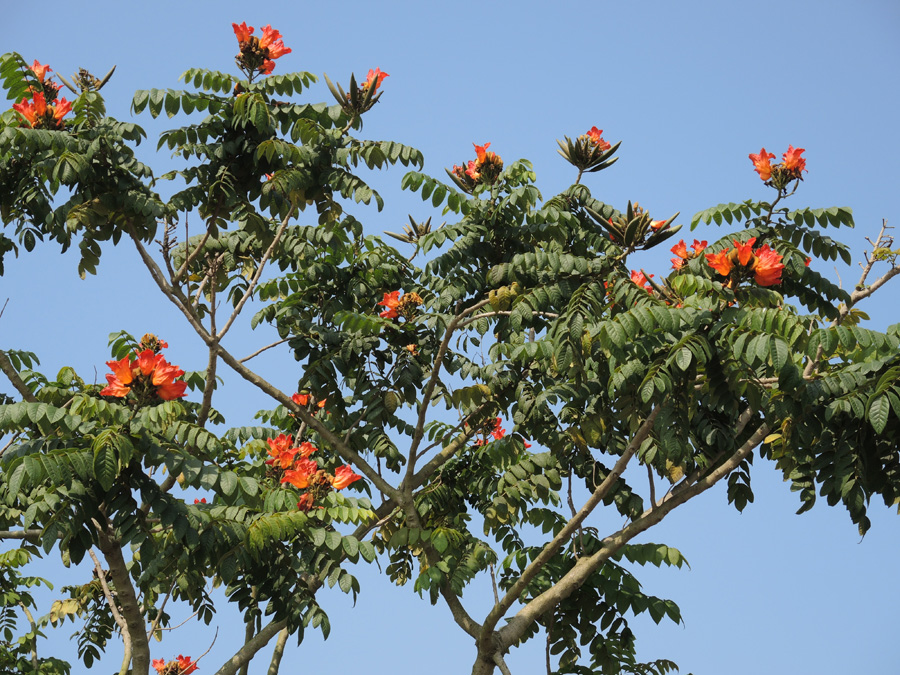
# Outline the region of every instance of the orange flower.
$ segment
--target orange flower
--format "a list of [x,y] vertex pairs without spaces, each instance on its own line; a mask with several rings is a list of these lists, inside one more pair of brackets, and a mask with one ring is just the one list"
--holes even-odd
[[473,143],[476,152],[477,162],[484,162],[487,154],[487,148],[489,148],[492,143],[488,142],[481,146],[476,145]]
[[309,393],[303,394],[299,393],[295,393],[292,397],[293,402],[300,406],[307,406],[309,402]]
[[737,260],[742,266],[746,266],[751,260],[753,256],[752,247],[757,238],[753,237],[743,244],[736,240],[732,240],[735,245],[735,249]]
[[353,472],[352,468],[348,465],[343,465],[336,470],[334,476],[329,478],[330,483],[335,490],[341,490],[357,480],[361,479],[361,476]]
[[259,42],[260,47],[268,51],[268,58],[273,60],[279,58],[284,55],[292,52],[291,48],[286,48],[282,41],[282,37],[279,31],[272,29],[270,25],[262,27],[263,35]]
[[481,175],[477,168],[476,162],[473,159],[467,162],[467,167],[464,174],[474,181],[478,181],[480,179]]
[[762,148],[759,154],[749,154],[749,157],[754,165],[754,169],[763,181],[767,181],[770,179],[772,171],[770,160],[775,157],[774,153],[767,153],[764,147]]
[[383,311],[378,315],[382,318],[389,319],[397,318],[398,316],[397,308],[399,304],[399,295],[400,291],[394,291],[389,293],[385,293],[382,301],[377,303],[377,305],[385,306],[387,309]]
[[189,675],[197,670],[197,666],[195,662],[192,662],[189,656],[185,656],[179,655],[176,660],[178,668],[177,675]]
[[[500,417],[496,417],[494,423],[493,428],[489,433],[494,439],[498,440],[504,437],[507,431],[501,427],[502,421]],[[476,446],[481,446],[487,444],[489,441],[485,438],[475,441]]]
[[602,136],[603,131],[594,126],[584,134],[590,141],[602,151],[610,150],[611,144],[603,139]]
[[59,130],[64,128],[64,122],[63,117],[71,111],[71,103],[65,99],[57,99],[52,105],[48,105],[45,94],[41,91],[33,93],[33,100],[23,99],[19,104],[13,104],[12,108],[22,116],[30,127],[37,129],[43,129]]
[[782,280],[781,277],[784,267],[781,261],[782,256],[765,244],[756,251],[756,261],[753,269],[755,281],[761,286],[770,286],[780,284]]
[[234,32],[240,44],[248,41],[254,31],[254,27],[248,27],[245,21],[239,25],[235,23],[232,24]]
[[799,177],[800,173],[806,169],[806,160],[800,156],[806,150],[801,148],[795,148],[791,145],[789,145],[788,151],[783,154],[783,161],[782,165],[783,169],[792,173]]
[[175,380],[184,374],[183,370],[167,362],[163,356],[148,349],[138,354],[136,360],[126,357],[118,361],[108,361],[107,365],[114,373],[105,375],[109,385],[99,392],[103,396],[125,397],[138,381],[147,382],[156,388],[156,394],[163,400],[171,400],[185,396],[186,382]]
[[269,446],[268,453],[272,459],[266,461],[266,464],[277,464],[283,469],[287,469],[293,464],[294,456],[298,453],[299,448],[292,448],[292,435],[281,434],[275,439],[266,439]]
[[311,454],[318,449],[311,443],[307,441],[308,442],[302,442],[297,449],[302,459],[308,458]]
[[731,272],[734,266],[734,264],[729,256],[730,251],[725,250],[715,254],[706,254],[706,258],[709,265],[718,272],[721,276],[728,276]]
[[275,67],[274,60],[293,51],[284,45],[280,32],[268,25],[262,28],[262,38],[257,38],[252,35],[255,29],[244,22],[239,25],[235,23],[232,24],[236,36],[239,42],[240,53],[236,56],[236,62],[241,69],[250,76],[255,72],[270,74]]
[[[652,294],[653,290],[649,284],[647,279],[643,273],[638,271],[631,271],[631,281],[643,289]],[[650,275],[650,279],[654,277],[654,275]]]
[[45,79],[46,73],[53,71],[48,65],[41,65],[36,59],[31,68],[40,82],[43,83]]
[[378,68],[368,70],[367,78],[361,87],[367,91],[370,87],[374,87],[373,93],[377,91],[384,79],[390,75],[382,71]]
[[154,659],[151,664],[153,668],[158,672],[156,673],[162,673],[166,668],[166,664],[165,660],[161,659]]
[[309,486],[311,477],[315,475],[318,470],[318,467],[315,461],[308,459],[300,459],[296,464],[294,469],[289,469],[285,470],[280,482],[283,483],[287,482],[298,488],[303,489]]

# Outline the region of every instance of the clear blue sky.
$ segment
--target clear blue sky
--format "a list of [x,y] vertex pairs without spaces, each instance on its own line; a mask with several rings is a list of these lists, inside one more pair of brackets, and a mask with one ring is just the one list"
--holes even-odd
[[[859,254],[884,219],[900,224],[897,68],[900,64],[900,6],[894,0],[714,2],[414,2],[372,3],[104,2],[5,4],[1,46],[69,74],[82,65],[100,76],[116,63],[116,74],[104,90],[110,114],[126,120],[134,89],[178,87],[177,76],[191,66],[234,72],[232,21],[278,27],[293,53],[279,60],[275,73],[302,69],[343,82],[376,66],[389,73],[381,102],[367,117],[363,136],[401,141],[424,151],[427,171],[435,175],[472,154],[471,142],[488,143],[508,162],[522,156],[534,162],[545,197],[563,189],[574,179],[574,170],[556,154],[556,140],[599,126],[609,141],[623,140],[618,165],[586,180],[595,197],[619,207],[635,199],[660,218],[680,210],[685,223],[693,213],[717,203],[769,196],[746,156],[763,146],[780,156],[789,144],[807,149],[809,174],[792,202],[797,206],[852,206],[858,230],[836,233]],[[893,510],[872,506],[873,528],[862,542],[843,510],[820,507],[796,517],[797,500],[768,463],[757,459],[753,478],[757,501],[741,515],[727,509],[723,489],[711,491],[673,515],[649,536],[682,549],[693,569],[639,574],[647,591],[678,601],[685,619],[684,627],[635,620],[642,659],[671,658],[696,675],[720,674],[896,672],[896,609],[900,601],[895,562],[900,554],[900,521]],[[107,333],[124,328],[138,335],[152,330],[171,342],[170,359],[189,370],[205,367],[203,348],[171,308],[161,303],[130,248],[105,253],[98,277],[78,281],[74,254],[61,256],[49,244],[33,255],[7,261],[7,275],[0,280],[0,300],[11,298],[0,323],[0,347],[35,350],[49,373],[70,364],[88,379],[105,371]],[[441,675],[468,672],[475,651],[442,606],[432,608],[409,588],[395,589],[373,569],[359,569],[363,590],[355,609],[343,594],[328,591],[323,599],[335,628],[325,644],[315,632],[286,655],[282,672],[431,673]],[[400,229],[409,212],[419,220],[434,214],[417,196],[399,192],[402,168],[372,177],[388,203],[383,213],[357,206],[353,211],[373,231]],[[267,402],[229,377],[226,400],[217,402],[231,424],[243,424]],[[154,648],[154,658],[205,651],[213,631],[188,624]],[[232,616],[222,608],[218,641],[199,672],[213,672],[240,639]],[[862,306],[879,329],[900,320],[896,284]],[[159,173],[174,166],[167,153],[154,154],[155,134],[180,122],[137,117],[150,135],[141,155]],[[540,672],[543,656],[538,642],[513,653],[509,665],[516,675]],[[289,391],[299,375],[282,367],[286,351],[259,360],[259,369]],[[271,341],[269,331],[234,333],[229,347],[242,356]],[[487,587],[475,587],[463,600],[481,614],[489,601]],[[669,256],[665,250],[641,262],[647,271],[665,275]],[[819,267],[852,288],[859,269]],[[54,634],[53,652],[68,650],[71,624]],[[319,100],[330,99],[322,83],[313,89]],[[250,670],[265,673],[266,656]],[[619,526],[602,515],[597,526]]]

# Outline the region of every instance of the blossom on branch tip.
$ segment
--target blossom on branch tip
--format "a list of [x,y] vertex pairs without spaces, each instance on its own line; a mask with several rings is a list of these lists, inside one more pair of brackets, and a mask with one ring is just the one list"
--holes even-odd
[[611,149],[611,144],[603,139],[602,136],[603,130],[599,129],[595,126],[594,126],[583,135],[588,139],[589,141],[601,151],[605,151]]
[[753,163],[755,170],[763,181],[767,181],[770,179],[772,171],[770,160],[775,158],[775,154],[766,152],[765,148],[763,147],[758,154],[749,153],[749,157]]
[[385,78],[389,76],[388,73],[380,71],[380,68],[375,68],[368,71],[366,82],[363,83],[361,88],[366,91],[371,87],[374,87],[373,93],[378,91],[378,89]]
[[781,276],[784,269],[782,262],[782,256],[765,244],[756,251],[756,263],[753,269],[755,281],[761,286],[770,286],[780,284],[782,280]]
[[139,389],[135,393],[139,395],[154,394],[164,401],[172,400],[185,396],[186,382],[176,379],[184,375],[184,371],[178,367],[168,363],[161,354],[155,354],[151,349],[145,349],[134,358],[127,356],[117,361],[108,361],[107,366],[114,372],[106,375],[108,385],[100,391],[100,395],[124,398],[136,387]]
[[700,241],[695,239],[692,245],[692,252],[688,251],[685,241],[681,240],[669,250],[678,257],[671,259],[673,269],[680,269],[686,261],[690,260],[699,256],[702,251],[707,247],[707,240]]
[[756,283],[761,286],[769,286],[780,284],[782,280],[781,276],[783,271],[782,256],[765,244],[754,251],[752,247],[757,239],[753,237],[742,243],[737,240],[733,240],[734,248],[723,250],[718,253],[706,255],[707,262],[718,274],[728,277],[725,286],[732,288],[743,279],[753,276]]
[[12,108],[22,116],[27,125],[35,129],[61,130],[66,126],[63,117],[71,111],[71,103],[65,99],[58,99],[49,105],[44,92],[39,91],[34,93],[31,101],[24,97],[19,104],[13,104]]
[[782,167],[787,171],[793,172],[799,176],[800,172],[806,170],[806,160],[800,156],[806,150],[802,148],[794,148],[793,146],[789,145],[788,151],[783,154],[783,158]]
[[256,73],[267,74],[271,73],[275,66],[274,60],[293,51],[284,45],[280,32],[269,25],[262,28],[262,38],[253,37],[254,28],[244,22],[240,24],[232,23],[235,35],[238,40],[240,52],[235,58],[236,64],[251,78]]

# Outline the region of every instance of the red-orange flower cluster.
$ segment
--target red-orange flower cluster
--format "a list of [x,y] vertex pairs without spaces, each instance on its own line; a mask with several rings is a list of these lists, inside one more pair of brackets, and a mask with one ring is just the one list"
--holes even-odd
[[470,160],[463,165],[454,165],[449,173],[454,180],[463,190],[470,192],[478,183],[491,184],[499,177],[503,167],[502,158],[492,151],[487,151],[491,143],[486,143],[482,146],[473,144],[476,154],[476,160]]
[[186,383],[179,379],[185,372],[177,366],[168,363],[164,357],[148,348],[136,354],[136,357],[127,356],[118,361],[108,361],[107,366],[114,372],[106,375],[108,385],[100,391],[101,395],[123,398],[133,391],[138,398],[153,397],[168,401],[185,396]]
[[602,138],[603,129],[602,131],[595,126],[591,126],[593,127],[582,136],[588,139],[598,150],[603,151],[609,150],[611,148],[611,144]]
[[670,249],[677,257],[671,259],[673,269],[680,269],[686,261],[690,260],[699,256],[702,251],[707,247],[707,240],[700,241],[695,239],[692,245],[692,252],[688,251],[685,241],[681,240],[674,246]]
[[383,306],[387,309],[379,313],[380,317],[386,319],[393,319],[399,316],[409,319],[416,314],[416,308],[423,304],[423,300],[419,294],[415,292],[405,293],[401,298],[399,290],[384,294],[383,300],[377,303],[378,306]]
[[802,172],[806,170],[806,160],[801,156],[805,149],[789,146],[788,151],[784,153],[782,163],[772,165],[770,160],[775,159],[775,154],[767,152],[763,147],[758,154],[748,154],[755,170],[764,182],[772,180],[774,185],[780,189],[784,187],[789,181],[802,178]]
[[299,454],[302,459],[308,458],[317,449],[310,442],[303,442],[297,447],[292,447],[292,435],[281,434],[275,439],[266,439],[269,446],[268,454],[270,455],[270,459],[266,460],[266,464],[273,465],[277,465],[283,469],[288,469],[294,464],[295,456]]
[[71,111],[71,103],[64,98],[48,103],[46,96],[42,90],[34,93],[31,101],[24,97],[19,104],[13,104],[12,108],[21,115],[25,124],[35,129],[61,130],[65,128],[64,116]]
[[490,442],[488,437],[492,437],[493,439],[498,440],[504,437],[507,431],[501,427],[502,421],[500,417],[497,416],[490,431],[484,434],[483,438],[476,440],[475,445],[480,446],[485,445]]
[[253,37],[254,28],[243,22],[241,25],[233,23],[233,30],[239,42],[240,53],[235,57],[237,65],[250,77],[257,72],[264,74],[270,74],[275,66],[274,60],[293,51],[284,45],[280,32],[268,25],[262,28],[262,38]]
[[753,237],[744,242],[734,241],[735,247],[715,254],[706,254],[707,263],[721,275],[729,278],[725,286],[732,287],[743,277],[752,275],[759,286],[770,286],[780,284],[784,266],[781,261],[783,257],[766,244],[755,250],[751,249],[757,240]]
[[318,400],[315,396],[311,396],[309,392],[298,393],[292,394],[292,401],[302,407],[309,407],[311,402],[314,404],[310,414],[315,415],[319,409],[323,409],[325,407],[327,399],[323,398]]
[[179,655],[176,659],[167,663],[162,659],[154,659],[151,664],[159,675],[188,675],[195,672],[198,668],[195,662],[188,656]]
[[292,435],[281,434],[277,437],[266,439],[269,446],[268,453],[270,457],[265,463],[271,467],[275,477],[280,476],[279,482],[283,484],[287,483],[306,492],[300,497],[297,507],[304,511],[308,511],[330,490],[341,490],[362,477],[354,473],[351,467],[346,465],[340,467],[332,474],[319,468],[315,460],[308,458],[318,449],[311,443],[306,441],[293,448]]

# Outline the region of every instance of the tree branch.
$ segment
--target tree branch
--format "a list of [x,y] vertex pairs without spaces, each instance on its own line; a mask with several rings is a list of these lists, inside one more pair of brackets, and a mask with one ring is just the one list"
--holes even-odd
[[37,402],[37,399],[25,383],[21,378],[9,359],[5,351],[0,350],[0,368],[23,398],[24,401],[33,403]]
[[[602,540],[600,550],[590,556],[579,559],[568,573],[553,586],[530,601],[499,631],[501,644],[505,649],[515,644],[532,622],[570,595],[594,572],[629,541],[642,532],[661,521],[671,511],[711,487],[737,467],[762,441],[769,432],[769,428],[764,422],[757,429],[739,449],[726,461],[692,486],[678,493],[669,493],[656,508],[651,508],[622,529]],[[751,415],[756,413],[745,411]]]
[[526,568],[503,598],[491,610],[485,620],[484,629],[491,632],[499,621],[518,598],[537,574],[562,547],[577,530],[586,518],[608,494],[620,477],[637,450],[649,434],[659,412],[658,406],[650,414],[638,429],[631,441],[608,475],[595,490],[576,515],[570,519],[558,534],[549,542]]
[[[124,675],[128,672],[132,654],[132,647],[133,643],[128,624],[119,611],[117,603],[107,583],[105,573],[99,560],[91,548],[88,552],[94,563],[95,573],[99,580],[103,594],[106,599],[113,617],[120,630],[123,638],[124,652],[122,665],[120,671],[120,675]],[[140,625],[143,627],[143,620]]]
[[276,232],[275,236],[261,259],[256,272],[253,277],[244,294],[239,301],[225,325],[216,336],[219,340],[227,333],[241,312],[244,306],[252,294],[261,277],[267,262],[271,256],[281,239],[290,219],[293,215],[295,208],[293,204]]
[[278,675],[280,664],[289,634],[288,628],[284,628],[278,635],[278,637],[270,664],[266,675]]
[[277,634],[286,628],[287,622],[284,620],[272,622],[263,628],[249,641],[216,671],[216,675],[236,675],[238,669],[251,660],[256,654],[261,649]]

